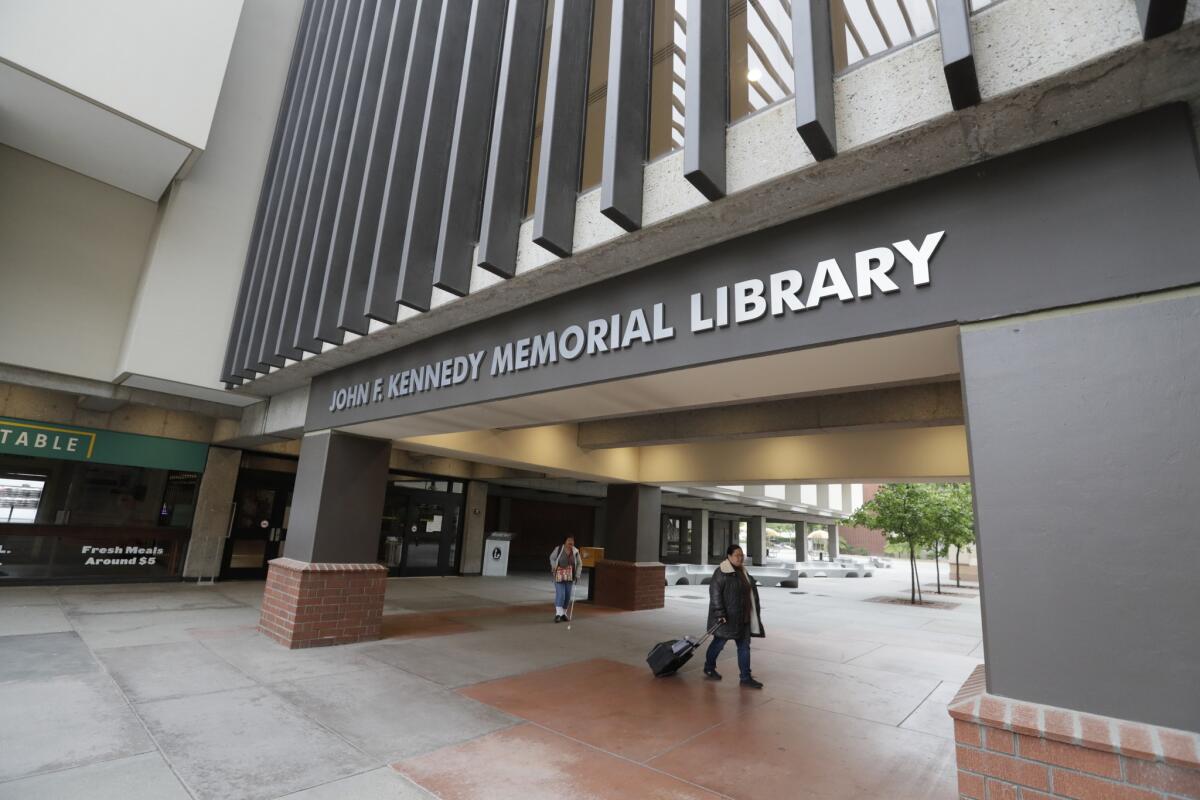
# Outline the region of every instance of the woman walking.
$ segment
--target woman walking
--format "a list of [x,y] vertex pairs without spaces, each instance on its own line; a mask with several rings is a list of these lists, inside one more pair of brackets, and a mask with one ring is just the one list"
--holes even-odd
[[563,544],[555,548],[550,557],[550,566],[555,588],[555,623],[568,620],[567,611],[571,598],[574,585],[578,581],[582,566],[581,556],[572,537],[568,536]]

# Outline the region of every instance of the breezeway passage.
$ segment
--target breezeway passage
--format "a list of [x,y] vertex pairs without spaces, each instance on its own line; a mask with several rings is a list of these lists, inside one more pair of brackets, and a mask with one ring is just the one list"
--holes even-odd
[[[572,632],[549,621],[550,584],[540,577],[396,579],[387,584],[385,638],[372,644],[289,652],[254,632],[262,583],[0,589],[0,706],[6,710],[0,750],[0,798],[79,796],[156,800],[250,798],[524,798],[591,796],[644,796],[653,789],[682,798],[723,796],[745,798],[876,796],[954,798],[953,728],[945,706],[981,658],[978,600],[967,590],[950,598],[956,609],[903,608],[864,602],[876,595],[903,596],[906,570],[887,570],[871,580],[815,579],[797,590],[761,588],[768,639],[754,641],[755,671],[767,688],[747,698],[733,682],[703,682],[697,661],[672,680],[652,680],[643,659],[651,643],[702,628],[706,604],[704,587],[671,587],[661,610],[617,613],[580,606]],[[546,699],[556,685],[574,696],[572,714],[560,715]],[[742,778],[717,767],[727,758],[743,766]]]

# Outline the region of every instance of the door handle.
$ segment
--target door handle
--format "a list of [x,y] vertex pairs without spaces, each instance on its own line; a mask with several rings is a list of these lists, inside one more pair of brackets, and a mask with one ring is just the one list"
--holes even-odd
[[226,539],[230,538],[236,517],[236,514],[238,505],[236,501],[231,503],[231,511],[229,521],[227,526]]

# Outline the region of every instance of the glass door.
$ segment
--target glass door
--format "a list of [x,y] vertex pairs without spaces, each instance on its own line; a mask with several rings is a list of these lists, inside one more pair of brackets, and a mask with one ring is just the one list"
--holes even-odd
[[387,567],[391,576],[452,575],[456,568],[462,497],[449,493],[401,488],[391,484],[386,496],[381,534],[380,561]]
[[221,578],[263,578],[266,574],[268,562],[281,554],[290,516],[294,476],[286,473],[274,473],[242,470],[236,490],[233,516],[225,547]]

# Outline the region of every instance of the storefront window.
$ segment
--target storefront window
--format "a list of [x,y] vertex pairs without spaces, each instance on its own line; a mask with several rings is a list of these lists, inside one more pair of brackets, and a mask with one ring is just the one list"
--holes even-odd
[[125,578],[152,579],[179,575],[193,518],[200,474],[195,472],[1,454],[0,459],[0,581],[48,578],[109,580]]
[[0,475],[0,524],[31,524],[35,521],[45,483],[39,476],[26,476],[15,474]]

